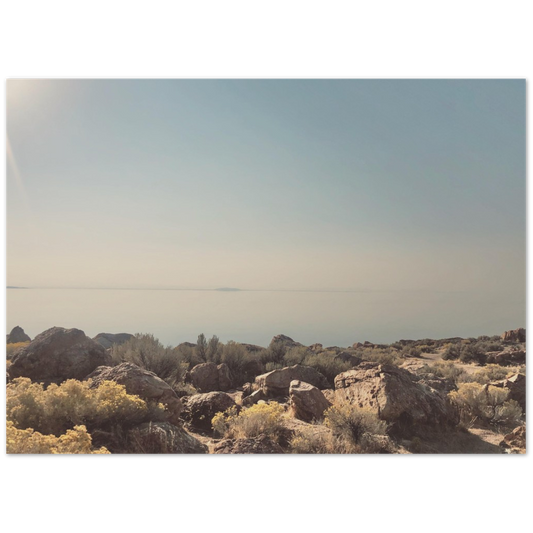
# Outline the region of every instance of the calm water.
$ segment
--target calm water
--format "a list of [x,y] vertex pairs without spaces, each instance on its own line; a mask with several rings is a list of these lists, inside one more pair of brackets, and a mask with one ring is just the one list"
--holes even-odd
[[236,292],[156,290],[52,289],[7,289],[7,331],[19,324],[32,338],[51,326],[75,327],[83,330],[91,337],[100,332],[152,333],[164,343],[174,345],[184,341],[195,341],[198,333],[217,334],[222,341],[234,340],[266,346],[275,334],[284,333],[305,344],[319,342],[328,345],[348,346],[357,341],[390,342],[403,338],[440,338],[452,336],[476,336],[484,334],[499,334],[505,330],[525,326],[525,298],[521,300],[473,293],[403,292],[280,292],[242,291]]

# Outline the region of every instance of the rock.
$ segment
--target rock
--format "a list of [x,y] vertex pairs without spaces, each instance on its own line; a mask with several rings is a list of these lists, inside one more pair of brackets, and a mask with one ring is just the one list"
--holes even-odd
[[211,361],[206,363],[202,363],[195,366],[190,370],[190,379],[192,384],[199,392],[204,393],[219,390],[219,379],[217,365]]
[[242,347],[243,345],[249,353],[255,353],[263,351],[265,348],[262,347],[257,345],[249,344],[245,343],[241,343]]
[[310,344],[309,348],[312,352],[317,353],[319,353],[323,351],[323,345],[319,343],[316,343],[311,345]]
[[258,437],[243,439],[225,439],[217,443],[214,448],[214,454],[280,454],[284,453],[283,449],[266,435],[262,435]]
[[322,393],[326,399],[330,404],[334,404],[335,402],[335,391],[332,389],[324,389],[320,391],[322,392]]
[[297,418],[310,423],[314,420],[319,420],[323,418],[324,411],[332,406],[319,389],[307,383],[293,379],[290,384],[289,392],[290,400],[290,410],[292,415]]
[[243,399],[251,395],[254,391],[253,386],[252,384],[248,382],[249,383],[245,383],[242,388],[242,397]]
[[154,373],[141,368],[133,363],[128,362],[124,362],[115,367],[103,366],[98,368],[93,372],[85,377],[85,380],[92,380],[91,388],[97,387],[104,381],[112,381],[124,385],[128,394],[137,395],[142,399],[149,402],[155,402],[164,404],[169,414],[169,422],[175,425],[180,424],[180,414],[183,408],[182,402],[173,389],[164,381]]
[[425,429],[434,428],[442,429],[455,427],[459,422],[459,415],[456,407],[452,405],[444,391],[438,391],[418,381],[418,377],[406,370],[390,365],[385,365],[369,362],[363,362],[358,368],[339,374],[335,379],[336,398],[338,402],[346,401],[352,404],[368,408],[376,412],[379,418],[390,424],[390,433],[400,436],[406,436],[424,433]]
[[501,337],[503,341],[507,342],[511,342],[520,343],[526,342],[526,330],[523,328],[519,328],[514,330],[510,330],[503,333]]
[[149,422],[140,425],[129,431],[127,436],[128,444],[126,453],[159,454],[204,454],[208,453],[207,447],[181,427],[178,427],[167,422]]
[[526,363],[526,352],[523,350],[505,350],[501,352],[488,352],[486,355],[486,362],[490,364],[497,364],[502,366],[519,365]]
[[507,434],[504,438],[500,443],[499,446],[505,449],[507,453],[518,454],[526,454],[526,426],[522,425],[514,429],[511,433]]
[[53,327],[38,335],[32,342],[15,353],[8,371],[10,378],[27,377],[34,381],[42,382],[46,384],[55,383],[60,383],[68,379],[82,380],[98,366],[110,364],[110,356],[106,352],[103,347],[85,335],[83,331],[76,329],[67,329],[59,327]]
[[248,407],[257,403],[261,400],[265,400],[267,398],[266,397],[261,389],[254,391],[253,393],[246,397],[242,398],[241,402],[244,407]]
[[345,351],[340,351],[340,352],[336,354],[335,359],[343,362],[348,363],[352,366],[357,366],[361,363],[362,359],[356,356]]
[[31,339],[24,331],[20,326],[15,326],[7,336],[6,334],[6,343],[11,344],[25,342],[31,342]]
[[123,344],[135,336],[131,335],[133,334],[123,333],[114,334],[108,333],[100,333],[92,339],[106,349],[110,348],[114,345],[119,345]]
[[274,336],[271,341],[270,345],[275,344],[283,345],[286,349],[302,346],[302,344],[293,340],[293,339],[285,335],[281,334]]
[[230,371],[228,366],[224,363],[217,365],[219,385],[219,391],[229,391],[232,387],[232,381]]
[[218,412],[222,412],[236,405],[235,401],[226,393],[222,392],[209,392],[211,393],[198,394],[191,396],[186,399],[183,417],[191,423],[195,427],[206,430],[212,430],[212,419]]
[[288,396],[291,381],[296,380],[302,381],[310,384],[320,389],[325,389],[329,387],[327,380],[321,373],[311,367],[300,365],[294,365],[294,366],[277,369],[262,375],[256,377],[255,382],[257,386],[263,390],[264,394],[268,397],[284,397]]
[[490,385],[497,387],[505,388],[509,390],[509,400],[515,400],[521,407],[525,414],[526,411],[526,377],[524,374],[516,373],[508,378],[496,381],[490,383]]
[[188,378],[199,392],[204,393],[216,391],[226,391],[230,389],[232,381],[231,378],[229,368],[225,363],[218,365],[212,362],[197,364],[190,371]]

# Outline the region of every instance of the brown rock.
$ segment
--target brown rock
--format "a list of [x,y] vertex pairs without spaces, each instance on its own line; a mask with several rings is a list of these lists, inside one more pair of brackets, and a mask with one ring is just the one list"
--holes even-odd
[[383,365],[375,363],[365,362],[355,369],[339,374],[335,379],[336,398],[338,402],[347,401],[352,404],[371,409],[376,412],[380,419],[387,421],[391,425],[390,430],[398,435],[410,435],[422,433],[428,428],[448,428],[455,427],[459,421],[457,409],[450,403],[445,392],[436,390],[418,381],[417,377],[406,370],[390,365]]
[[25,342],[31,342],[31,339],[24,331],[20,326],[15,326],[11,331],[6,337],[6,344],[9,344]]
[[307,383],[293,379],[290,384],[289,394],[290,396],[290,410],[293,416],[304,421],[309,422],[322,419],[325,410],[329,408],[331,404],[325,397],[319,389]]
[[212,430],[212,419],[218,412],[222,412],[236,405],[235,401],[226,392],[209,392],[211,393],[197,394],[186,398],[185,402],[185,407],[183,417],[191,423],[195,427],[206,430]]
[[219,387],[219,375],[217,365],[211,362],[195,365],[190,371],[190,378],[193,385],[199,392],[204,393],[220,390]]
[[244,407],[248,407],[257,403],[261,400],[267,399],[266,398],[266,397],[261,389],[254,391],[253,393],[246,397],[242,398],[241,402]]
[[254,438],[242,439],[226,439],[219,442],[215,445],[213,453],[218,454],[280,454],[284,453],[283,449],[275,442],[265,435]]
[[526,364],[526,354],[525,350],[505,350],[501,352],[489,352],[486,354],[487,358],[487,363],[493,364],[497,364],[502,366],[517,365]]
[[264,394],[268,397],[281,397],[288,396],[291,381],[296,380],[303,381],[312,385],[320,389],[328,388],[328,383],[326,378],[314,368],[301,365],[294,365],[294,366],[277,369],[265,374],[258,376],[255,381],[256,385],[263,390]]
[[229,368],[226,363],[222,363],[217,366],[218,374],[218,381],[219,389],[217,390],[224,391],[229,391],[232,387],[232,380]]
[[503,341],[507,342],[511,342],[520,343],[526,342],[526,330],[523,328],[519,328],[514,330],[510,330],[503,333],[501,337]]
[[491,382],[490,385],[498,387],[509,389],[509,395],[508,399],[517,401],[525,413],[526,409],[526,376],[523,374],[517,373],[507,378],[502,380]]
[[105,352],[104,348],[85,335],[83,331],[76,329],[67,329],[59,327],[54,327],[38,335],[32,342],[15,353],[8,371],[10,378],[27,377],[34,381],[46,383],[60,383],[68,379],[76,379],[81,380],[99,366],[110,364],[110,356]]
[[128,444],[127,448],[124,453],[155,454],[204,454],[208,453],[207,447],[181,427],[178,427],[167,422],[147,422],[129,431],[127,436]]
[[171,387],[154,373],[141,368],[132,363],[125,362],[115,367],[102,366],[98,368],[84,379],[92,381],[90,388],[97,387],[104,381],[112,381],[124,385],[128,394],[136,395],[146,401],[150,401],[164,404],[169,412],[169,421],[176,425],[180,424],[179,417],[183,407],[182,403],[180,399]]
[[110,348],[114,345],[119,345],[123,344],[135,336],[131,335],[133,334],[123,333],[114,334],[108,333],[100,333],[92,339],[106,349]]
[[516,428],[510,433],[506,435],[499,445],[503,448],[506,449],[507,453],[520,454],[526,454],[526,426],[524,425]]

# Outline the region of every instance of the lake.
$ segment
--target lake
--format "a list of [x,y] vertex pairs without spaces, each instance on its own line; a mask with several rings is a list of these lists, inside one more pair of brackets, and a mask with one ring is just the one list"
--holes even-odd
[[455,336],[472,336],[501,334],[505,330],[525,327],[525,298],[488,295],[474,292],[430,292],[426,291],[366,292],[242,291],[186,290],[47,289],[7,289],[7,333],[18,324],[33,338],[39,333],[53,326],[76,327],[92,337],[101,332],[152,333],[165,344],[175,345],[185,341],[195,342],[199,332],[209,336],[217,334],[223,342],[233,340],[266,346],[274,335],[283,333],[306,345],[319,342],[325,345],[347,346],[358,341],[389,343],[401,339],[440,338]]

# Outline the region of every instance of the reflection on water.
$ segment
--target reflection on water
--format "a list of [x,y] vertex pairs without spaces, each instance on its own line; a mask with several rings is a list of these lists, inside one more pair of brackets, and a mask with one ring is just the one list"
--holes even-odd
[[100,332],[152,333],[164,343],[174,345],[184,341],[195,341],[198,333],[217,334],[223,342],[231,339],[266,346],[275,334],[283,333],[307,345],[317,342],[327,345],[347,346],[357,341],[389,343],[402,338],[440,338],[454,336],[472,336],[499,334],[506,330],[525,326],[525,300],[491,296],[479,293],[402,292],[312,292],[224,291],[135,290],[75,289],[8,289],[7,294],[7,332],[16,325],[21,325],[31,337],[52,326],[75,327],[83,330],[91,337]]

